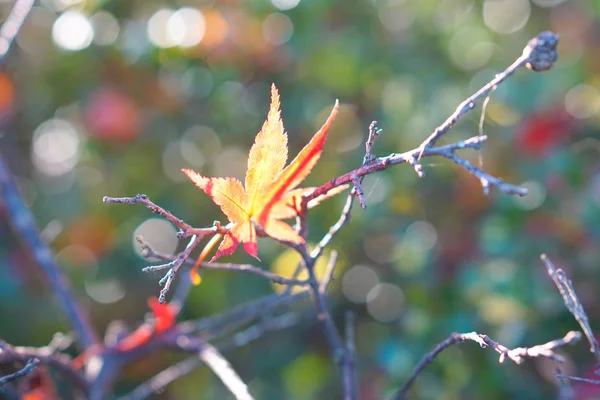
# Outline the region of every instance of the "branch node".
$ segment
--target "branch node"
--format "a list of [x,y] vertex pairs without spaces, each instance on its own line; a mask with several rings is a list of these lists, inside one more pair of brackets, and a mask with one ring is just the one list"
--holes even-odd
[[416,158],[412,157],[411,157],[407,159],[407,161],[413,168],[417,175],[421,178],[424,176],[424,172],[421,165]]

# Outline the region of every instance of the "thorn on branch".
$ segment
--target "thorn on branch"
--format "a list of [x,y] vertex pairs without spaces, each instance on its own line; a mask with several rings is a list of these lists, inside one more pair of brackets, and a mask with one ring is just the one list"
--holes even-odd
[[536,37],[529,41],[523,52],[523,56],[527,58],[527,68],[537,72],[549,70],[554,65],[558,58],[557,47],[559,39],[559,36],[550,31],[546,31],[541,33]]

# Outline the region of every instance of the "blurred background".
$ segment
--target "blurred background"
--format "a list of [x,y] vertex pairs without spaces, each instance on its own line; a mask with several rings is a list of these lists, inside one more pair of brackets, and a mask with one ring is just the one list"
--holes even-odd
[[[99,0],[39,0],[31,12],[0,75],[0,117],[8,126],[0,138],[0,148],[58,261],[101,334],[111,320],[121,319],[134,328],[147,312],[146,297],[158,295],[160,275],[141,273],[146,262],[133,238],[140,234],[157,250],[172,254],[182,249],[173,227],[141,206],[102,204],[102,196],[129,196],[142,193],[194,226],[210,226],[214,220],[226,221],[220,210],[179,171],[190,167],[206,175],[244,177],[248,150],[267,114],[270,83],[280,89],[284,124],[289,133],[290,155],[296,154],[323,122],[337,97],[342,104],[321,161],[306,181],[315,186],[361,165],[368,124],[375,119],[384,131],[373,152],[380,156],[418,146],[463,100],[517,58],[528,40],[546,29],[560,34],[559,62],[545,74],[522,69],[492,94],[482,131],[490,137],[483,150],[460,153],[493,174],[530,189],[526,198],[511,197],[495,191],[485,197],[477,179],[443,159],[423,159],[426,177],[420,180],[410,166],[402,165],[368,177],[364,186],[369,207],[365,212],[355,205],[352,221],[331,244],[342,256],[331,290],[332,309],[340,327],[344,309],[358,312],[357,340],[360,395],[365,399],[381,399],[397,390],[423,355],[453,332],[479,331],[509,347],[528,346],[558,338],[577,326],[538,258],[546,251],[572,279],[596,329],[600,330],[600,161],[600,2],[553,0],[326,0],[121,1]],[[341,397],[339,376],[319,326],[309,317],[301,326],[264,337],[248,347],[226,354],[258,399],[321,399]],[[411,393],[414,399],[543,399],[555,396],[554,364],[539,359],[520,366],[498,364],[496,353],[468,343],[448,349],[421,375]],[[38,268],[14,235],[0,204],[0,337],[15,345],[45,345],[55,332],[70,329]],[[190,294],[180,320],[208,316],[277,290],[261,278],[211,270]],[[157,399],[216,399],[231,396],[209,370],[201,368],[169,386]],[[182,357],[163,353],[128,368],[117,385],[118,394],[126,392]],[[264,239],[259,243],[260,267],[290,275],[298,258],[284,247]],[[339,215],[346,196],[337,196],[310,213],[310,240],[317,242]],[[592,377],[593,359],[584,341],[563,350],[568,359],[564,373]],[[480,107],[459,123],[441,142],[448,143],[479,134]],[[580,399],[599,398],[593,387],[574,386]],[[254,262],[242,250],[223,261]],[[5,19],[13,1],[0,0],[0,13]]]

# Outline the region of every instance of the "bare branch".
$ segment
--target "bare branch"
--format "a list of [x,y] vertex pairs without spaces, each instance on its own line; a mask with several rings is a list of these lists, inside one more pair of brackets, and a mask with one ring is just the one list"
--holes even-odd
[[[204,364],[200,357],[196,356],[184,360],[165,369],[149,380],[143,383],[127,395],[120,398],[120,400],[138,400],[147,398],[158,392],[177,379],[191,372]],[[289,313],[252,326],[243,331],[237,333],[226,341],[217,346],[223,350],[231,350],[236,348],[245,346],[266,334],[272,331],[276,331],[285,329],[297,324],[299,320],[295,314]]]
[[353,400],[357,398],[356,365],[355,366],[356,360],[355,335],[356,314],[351,311],[347,311],[345,315],[345,330],[346,354],[344,358],[343,367],[344,390],[345,395],[344,400]]
[[235,397],[238,400],[253,400],[253,398],[249,392],[247,386],[238,375],[229,363],[213,345],[205,344],[199,354],[200,359],[216,374]]
[[25,366],[19,370],[11,374],[0,377],[0,387],[21,377],[29,374],[33,372],[37,367],[40,362],[37,358],[32,358],[27,361]]
[[563,362],[563,357],[553,351],[554,349],[567,344],[572,344],[576,342],[581,338],[581,334],[575,331],[571,331],[561,339],[557,339],[547,343],[527,348],[522,347],[513,349],[512,350],[494,341],[486,335],[474,332],[461,334],[455,333],[439,344],[429,353],[425,355],[415,368],[402,388],[392,397],[396,400],[404,399],[408,391],[415,381],[418,376],[424,369],[427,365],[431,364],[440,353],[447,348],[453,345],[467,341],[473,341],[479,344],[483,348],[490,347],[500,354],[499,362],[502,363],[507,358],[519,365],[528,358],[544,357],[559,362]]
[[105,203],[132,204],[143,204],[154,213],[160,216],[170,222],[180,230],[177,235],[179,239],[195,235],[201,239],[206,236],[213,235],[217,233],[224,233],[228,230],[216,222],[211,228],[194,228],[182,220],[175,216],[169,211],[159,206],[150,200],[146,194],[138,194],[133,197],[120,197],[120,198],[104,196],[102,201]]
[[287,308],[300,301],[309,297],[310,292],[307,290],[292,294],[274,294],[268,295],[256,300],[233,307],[223,313],[213,316],[207,317],[194,321],[183,322],[179,324],[181,333],[201,332],[204,336],[208,332],[213,336],[219,336],[221,331],[227,331],[236,330],[254,320],[261,317],[272,313],[281,308]]
[[56,264],[54,256],[49,248],[41,239],[33,216],[29,208],[21,196],[17,186],[2,156],[0,156],[0,190],[7,212],[7,217],[27,248],[27,253],[31,254],[40,268],[49,280],[53,293],[59,301],[62,308],[77,334],[81,344],[85,349],[99,342],[87,315],[77,300],[73,296],[68,282],[60,267]]
[[153,267],[147,267],[142,270],[145,272],[150,272],[166,268],[170,268],[166,275],[161,280],[159,284],[163,285],[159,295],[159,303],[163,304],[166,300],[166,295],[170,289],[170,287],[180,267],[187,259],[192,251],[199,243],[201,239],[197,236],[193,235],[184,251],[179,254],[175,260],[167,264]]
[[[260,276],[266,279],[282,285],[301,286],[308,286],[308,280],[302,280],[286,278],[249,264],[215,263],[202,262],[199,267],[206,270],[217,270],[246,273]],[[149,272],[161,269],[170,268],[172,263],[180,257],[160,254],[156,252],[146,243],[140,238],[135,239],[141,244],[144,251],[143,255],[147,258],[154,258],[170,262],[162,265],[147,267],[143,270]],[[195,265],[195,260],[189,259],[185,259],[183,263],[191,265]]]
[[290,312],[273,318],[269,318],[232,335],[231,338],[219,343],[218,347],[224,350],[228,350],[238,347],[242,347],[258,339],[265,334],[269,332],[284,330],[297,324],[300,320],[298,315]]
[[323,278],[320,283],[319,291],[323,296],[326,295],[329,285],[333,279],[333,276],[337,262],[338,256],[338,252],[332,249],[330,256],[330,258],[326,267],[325,273]]
[[182,377],[190,373],[203,364],[199,357],[190,357],[167,368],[156,375],[149,380],[143,383],[126,395],[119,398],[119,400],[139,400],[147,398],[158,392],[177,379]]
[[572,388],[568,379],[562,379],[559,377],[563,375],[561,369],[557,367],[555,370],[555,376],[558,382],[559,386],[558,395],[557,394],[558,400],[575,400],[575,394]]
[[511,65],[471,96],[462,102],[456,109],[453,114],[449,116],[443,124],[436,128],[434,132],[421,144],[420,158],[426,148],[433,146],[439,138],[446,134],[453,125],[462,117],[474,108],[477,101],[487,96],[489,92],[494,89],[520,68],[526,65],[531,69],[538,71],[550,70],[557,58],[556,47],[558,43],[558,36],[551,32],[543,32],[530,41],[524,49],[522,55],[515,60]]
[[336,223],[330,227],[328,232],[321,240],[313,250],[310,255],[310,257],[315,259],[319,258],[322,252],[329,244],[334,237],[343,227],[349,223],[351,216],[351,212],[352,206],[354,202],[355,196],[352,191],[348,196],[345,204],[341,213],[340,217]]
[[311,257],[304,248],[301,254],[308,270],[310,286],[313,297],[318,319],[322,324],[323,330],[331,348],[335,362],[341,367],[345,356],[345,349],[340,335],[334,323],[326,303],[325,294],[320,291],[320,284],[316,276],[314,267],[316,259]]
[[88,382],[71,364],[71,357],[59,352],[53,346],[46,346],[37,348],[33,347],[29,347],[13,346],[1,340],[0,341],[0,364],[11,364],[16,362],[23,363],[27,363],[33,359],[38,360],[40,365],[44,365],[52,368],[59,372],[64,377],[76,388],[84,393],[88,393],[89,389]]
[[308,286],[308,280],[302,280],[286,278],[254,266],[247,264],[216,263],[202,263],[200,268],[210,270],[217,270],[248,273],[259,276],[271,281],[282,285],[299,286]]
[[447,158],[461,166],[474,175],[479,178],[484,178],[488,180],[490,185],[496,186],[501,190],[508,194],[517,194],[521,196],[526,195],[526,189],[506,184],[500,178],[495,178],[484,172],[467,161],[457,156],[453,151],[465,148],[477,148],[485,139],[480,137],[476,137],[450,145],[435,147],[429,147],[425,149],[418,148],[402,153],[395,153],[387,156],[375,158],[368,164],[333,179],[319,187],[302,199],[308,201],[327,192],[337,187],[344,184],[352,183],[354,176],[358,176],[362,177],[376,172],[384,170],[394,165],[406,163],[415,163],[419,156],[423,157],[440,156]]
[[13,42],[22,27],[25,20],[29,14],[34,3],[34,0],[17,0],[4,23],[0,29],[0,63],[3,63],[7,54],[10,49]]
[[566,276],[562,269],[557,269],[546,254],[542,254],[541,259],[545,266],[549,275],[554,282],[560,293],[563,298],[564,304],[577,321],[585,334],[591,347],[590,350],[594,355],[598,363],[600,363],[600,348],[590,325],[586,312],[577,295],[571,282]]
[[595,385],[600,386],[600,380],[595,380],[586,378],[571,376],[559,374],[556,374],[556,377],[561,380],[568,380],[578,382],[586,383]]
[[457,121],[474,108],[477,101],[485,97],[501,83],[514,73],[518,69],[526,65],[537,72],[550,69],[557,58],[556,48],[558,41],[558,36],[551,32],[543,32],[528,43],[523,52],[509,67],[460,104],[456,109],[418,148],[399,154],[392,154],[388,156],[375,158],[370,153],[364,158],[369,160],[361,167],[333,179],[319,187],[310,194],[303,198],[305,203],[319,196],[340,185],[351,183],[358,177],[362,177],[369,174],[386,169],[393,165],[409,162],[421,177],[422,171],[417,161],[423,157],[432,156],[442,156],[450,159],[479,178],[485,190],[489,185],[496,186],[505,193],[522,195],[526,194],[525,189],[519,188],[503,183],[500,179],[491,177],[465,160],[460,159],[454,154],[448,152],[446,146],[437,148],[433,147],[439,138],[446,134]]
[[458,156],[452,152],[447,152],[439,154],[449,159],[466,170],[479,179],[483,188],[485,194],[489,194],[489,186],[491,185],[496,187],[506,194],[516,194],[520,196],[525,196],[527,193],[527,189],[503,182],[500,178],[494,177],[486,173],[468,161]]
[[372,159],[376,158],[372,152],[372,148],[374,144],[379,137],[382,131],[381,129],[377,127],[377,121],[372,121],[369,127],[369,132],[367,140],[365,144],[365,155],[363,159],[363,164],[369,163]]

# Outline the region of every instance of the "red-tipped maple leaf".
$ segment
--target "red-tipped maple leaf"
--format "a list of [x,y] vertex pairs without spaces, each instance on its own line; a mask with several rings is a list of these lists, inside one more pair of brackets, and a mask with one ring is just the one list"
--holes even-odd
[[211,262],[222,256],[231,254],[241,242],[247,253],[257,259],[257,226],[269,236],[279,240],[296,243],[303,243],[304,239],[296,233],[292,227],[281,220],[293,217],[296,213],[301,196],[309,192],[315,188],[295,189],[306,178],[319,159],[330,127],[338,111],[337,100],[325,123],[289,165],[285,167],[288,152],[287,138],[281,118],[279,93],[272,84],[270,109],[266,120],[257,136],[249,154],[248,168],[244,185],[236,178],[213,178],[203,176],[192,170],[184,169],[183,172],[219,206],[231,223],[231,228],[224,237]]

